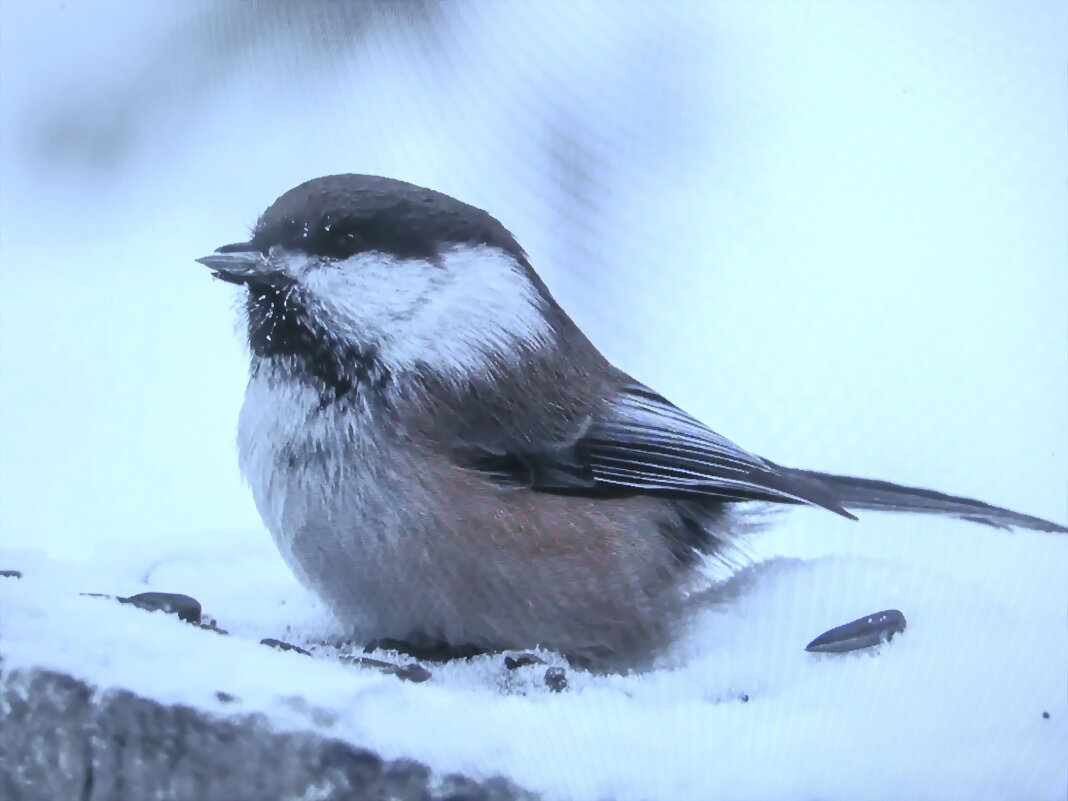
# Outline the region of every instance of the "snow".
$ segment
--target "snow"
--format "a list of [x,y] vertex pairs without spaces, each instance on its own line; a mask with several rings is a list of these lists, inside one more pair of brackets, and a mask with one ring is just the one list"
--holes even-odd
[[[330,636],[334,623],[303,594],[262,540],[214,550],[208,541],[166,556],[148,545],[100,555],[80,564],[6,548],[2,558],[25,569],[25,578],[0,582],[0,622],[6,671],[34,665],[61,669],[105,687],[126,687],[151,697],[223,712],[264,712],[279,729],[311,726],[392,757],[411,756],[443,772],[459,770],[480,778],[502,773],[551,797],[645,799],[817,797],[914,798],[1060,798],[1068,776],[1063,758],[1068,729],[1066,665],[1064,539],[1013,535],[939,521],[865,520],[862,555],[844,555],[811,544],[858,536],[829,514],[798,512],[771,540],[787,553],[805,543],[806,559],[763,551],[767,560],[730,584],[731,600],[708,609],[661,669],[639,676],[598,677],[569,669],[569,691],[551,694],[541,681],[544,665],[507,672],[499,655],[432,667],[433,678],[424,684],[412,684],[321,657],[313,659],[256,645],[268,635],[303,644]],[[906,632],[875,651],[838,656],[806,654],[803,645],[830,626],[888,606],[903,609],[910,624]],[[192,593],[232,636],[222,636],[105,599],[74,596],[73,590],[134,592],[148,588]],[[987,568],[961,572],[959,551],[966,548]],[[948,539],[956,548],[926,549],[928,538]],[[215,691],[233,694],[238,702],[221,704]]]
[[[349,58],[314,59],[283,41],[266,44],[192,93],[212,44],[187,5],[141,13],[125,3],[1,5],[0,116],[0,567],[23,570],[23,580],[0,580],[0,647],[5,667],[54,666],[100,684],[212,709],[262,711],[279,727],[316,726],[390,756],[413,756],[440,770],[506,776],[556,798],[1064,798],[1068,788],[1068,538],[869,513],[857,524],[814,510],[796,510],[746,545],[757,566],[729,583],[731,600],[708,609],[657,672],[600,678],[569,669],[569,691],[548,693],[536,666],[509,673],[492,657],[436,668],[424,685],[258,646],[260,637],[312,642],[337,627],[282,565],[237,473],[234,436],[247,371],[233,311],[238,297],[192,260],[243,236],[259,212],[281,192],[311,176],[357,170],[428,184],[488,209],[514,232],[554,294],[612,360],[744,448],[785,464],[868,475],[954,492],[1068,523],[1068,381],[1065,246],[1066,8],[1052,3],[787,3],[630,6],[625,13],[590,5],[465,5],[439,32],[440,48],[383,36]],[[802,647],[825,629],[891,606],[905,612],[909,629],[873,654],[812,655]],[[149,589],[193,594],[232,636],[223,637],[79,591],[127,595]],[[146,80],[145,115],[109,152],[109,126]],[[96,145],[97,166],[40,133],[59,129]],[[59,110],[65,127],[33,127]],[[241,699],[221,707],[217,689]],[[38,139],[58,148],[41,158]],[[579,159],[578,177],[560,161]]]

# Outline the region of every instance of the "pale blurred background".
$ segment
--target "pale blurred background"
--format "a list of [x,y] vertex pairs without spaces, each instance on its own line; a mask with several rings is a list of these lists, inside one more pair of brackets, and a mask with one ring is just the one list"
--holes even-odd
[[738,443],[782,463],[933,486],[1065,522],[1068,479],[1067,6],[1060,2],[391,3],[4,0],[0,15],[0,534],[8,544],[88,556],[99,543],[209,536],[266,538],[237,468],[233,436],[247,370],[232,290],[192,260],[242,236],[274,197],[309,177],[340,172],[379,173],[431,186],[489,210],[514,232],[557,297],[609,357]]

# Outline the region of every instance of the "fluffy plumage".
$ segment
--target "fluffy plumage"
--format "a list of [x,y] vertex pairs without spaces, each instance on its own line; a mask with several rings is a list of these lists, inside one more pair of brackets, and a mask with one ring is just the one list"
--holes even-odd
[[850,508],[935,513],[996,525],[1064,532],[1065,527],[975,501],[883,482],[786,468],[743,450],[607,362],[559,307],[510,233],[486,212],[422,187],[373,176],[342,175],[309,181],[282,195],[261,217],[249,242],[226,246],[202,261],[222,279],[247,286],[251,377],[239,425],[240,462],[265,523],[292,568],[361,638],[404,640],[417,647],[523,648],[541,645],[613,670],[640,666],[676,633],[695,566],[703,557],[723,555],[746,523],[750,502],[816,505],[851,518]]

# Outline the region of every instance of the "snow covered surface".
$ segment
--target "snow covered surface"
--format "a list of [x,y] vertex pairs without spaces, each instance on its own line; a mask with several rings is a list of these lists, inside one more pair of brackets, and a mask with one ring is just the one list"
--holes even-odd
[[[515,233],[560,301],[614,361],[745,447],[786,464],[868,475],[955,492],[1065,523],[1068,474],[1065,229],[1067,8],[1058,3],[785,3],[630,6],[491,4],[461,6],[431,45],[383,37],[321,64],[281,41],[247,55],[229,72],[197,72],[214,43],[189,22],[206,4],[175,4],[169,24],[160,4],[0,4],[2,94],[0,160],[0,567],[23,570],[22,581],[0,580],[0,644],[6,668],[35,664],[67,670],[89,680],[210,707],[221,689],[285,726],[323,725],[356,743],[473,775],[505,774],[527,787],[565,798],[1064,798],[1068,788],[1068,537],[1002,532],[960,523],[866,515],[858,525],[813,511],[795,511],[748,545],[754,560],[775,560],[735,584],[737,598],[706,613],[660,672],[602,679],[571,671],[568,693],[547,693],[536,667],[509,674],[492,658],[440,668],[421,686],[257,646],[260,636],[312,641],[333,626],[280,563],[235,469],[234,426],[246,374],[231,292],[191,260],[235,239],[280,192],[311,176],[346,171],[386,174],[432,186],[492,210]],[[801,649],[826,628],[890,606],[904,611],[910,628],[875,655],[814,656]],[[154,100],[111,162],[89,167],[62,149],[31,159],[40,130],[103,144],[142,80]],[[226,638],[76,592],[133,593],[147,589],[194,594],[233,636]],[[549,156],[564,153],[585,167],[578,183]],[[166,25],[190,35],[157,47]],[[183,95],[180,78],[188,73],[202,83]],[[60,109],[60,127],[32,127]]]
[[[223,547],[207,538],[182,549],[124,548],[76,564],[45,558],[36,551],[3,551],[3,559],[26,570],[25,579],[0,582],[0,627],[5,671],[31,665],[59,669],[105,687],[120,686],[157,699],[225,712],[264,711],[279,728],[312,727],[392,757],[411,756],[444,773],[458,770],[477,778],[501,774],[550,797],[584,799],[825,798],[1064,798],[1068,721],[1065,538],[1005,534],[951,523],[872,518],[859,535],[827,514],[799,513],[764,544],[765,564],[731,586],[732,602],[710,609],[660,669],[641,676],[597,677],[569,669],[569,691],[550,693],[541,682],[544,665],[507,672],[499,655],[435,667],[427,684],[412,684],[332,661],[273,651],[255,642],[268,635],[301,643],[330,634],[332,623],[297,587],[263,542],[250,538]],[[837,656],[806,654],[802,647],[826,628],[886,607],[902,608],[910,623],[907,631],[876,651]],[[148,588],[192,593],[232,636],[224,637],[112,601],[75,596],[73,590],[134,592]],[[961,551],[985,566],[961,571]],[[237,703],[219,704],[216,690],[237,696]]]

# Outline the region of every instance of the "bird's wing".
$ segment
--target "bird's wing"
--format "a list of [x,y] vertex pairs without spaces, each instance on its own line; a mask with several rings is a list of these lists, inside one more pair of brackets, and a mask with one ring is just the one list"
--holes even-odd
[[586,419],[569,438],[545,444],[542,448],[502,448],[466,445],[458,455],[465,466],[482,471],[496,480],[545,492],[601,497],[641,494],[696,499],[701,497],[726,501],[766,501],[819,506],[856,520],[847,509],[901,512],[945,516],[1002,528],[1018,527],[1054,533],[1068,533],[1068,527],[969,498],[877,480],[786,468],[742,449],[639,383],[626,383],[597,414]]
[[642,384],[630,383],[621,388],[596,415],[586,419],[572,438],[547,444],[539,449],[505,449],[467,445],[458,450],[458,459],[466,466],[481,471],[499,481],[518,484],[539,491],[601,497],[642,494],[678,497],[712,497],[727,501],[770,501],[812,504],[854,518],[819,481],[806,478],[738,447]]

